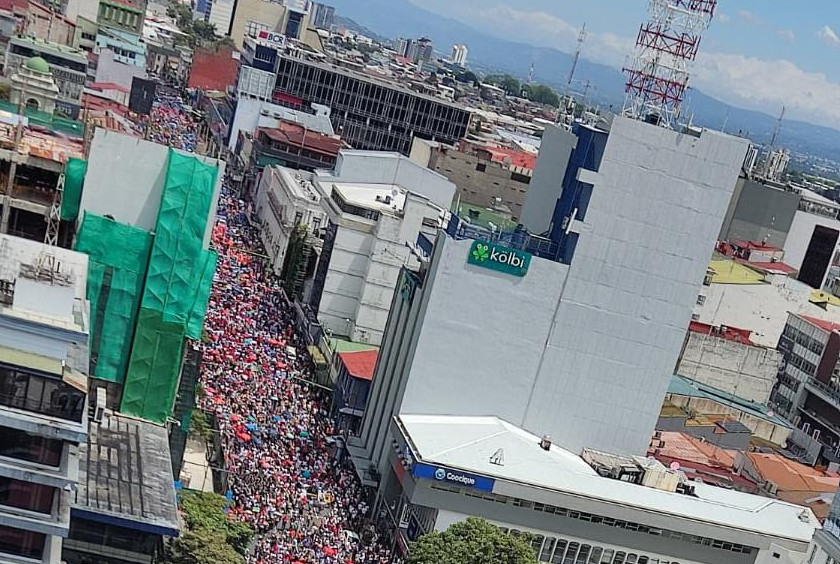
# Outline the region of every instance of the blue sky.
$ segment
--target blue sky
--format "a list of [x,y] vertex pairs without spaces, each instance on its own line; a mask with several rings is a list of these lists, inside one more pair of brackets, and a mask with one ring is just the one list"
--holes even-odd
[[[790,117],[840,129],[840,3],[836,0],[721,0],[716,17],[704,37],[691,84],[730,104],[777,114],[785,104]],[[640,24],[647,16],[647,0],[409,0],[425,9],[459,20],[492,34],[543,46],[555,47],[568,52],[573,50],[578,28],[585,22],[590,33],[584,49],[584,57],[621,68],[636,37]]]

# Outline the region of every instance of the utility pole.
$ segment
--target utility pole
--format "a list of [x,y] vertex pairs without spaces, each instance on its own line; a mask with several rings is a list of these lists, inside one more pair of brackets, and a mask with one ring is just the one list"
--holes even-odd
[[25,118],[24,112],[26,96],[26,89],[22,88],[19,99],[18,108],[18,120],[15,127],[14,149],[11,151],[11,155],[9,173],[2,201],[2,215],[0,215],[0,234],[7,234],[8,230],[11,207],[11,203],[15,177],[16,175],[17,163],[16,159],[19,154],[18,151],[23,134],[23,121]]

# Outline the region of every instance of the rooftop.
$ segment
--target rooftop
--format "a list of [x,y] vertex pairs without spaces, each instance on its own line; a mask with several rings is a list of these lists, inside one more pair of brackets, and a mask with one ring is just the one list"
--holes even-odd
[[751,330],[727,326],[720,326],[716,327],[709,324],[702,323],[695,321],[691,321],[689,325],[689,331],[702,334],[715,336],[727,340],[752,345],[750,338]]
[[[548,452],[539,447],[540,438],[495,417],[470,417],[415,415],[399,415],[398,420],[419,461],[453,468],[502,481],[524,484],[538,488],[535,493],[546,490],[605,504],[604,509],[615,505],[690,521],[808,543],[819,524],[811,512],[799,506],[768,498],[742,493],[701,483],[693,483],[697,497],[650,488],[602,477],[580,457],[553,444]],[[504,464],[500,466],[491,462],[500,450],[504,453]]]
[[498,147],[485,147],[486,150],[491,153],[493,161],[508,164],[507,160],[511,166],[533,170],[536,165],[537,155],[529,152],[497,146]]
[[396,185],[388,184],[344,183],[337,182],[332,184],[333,192],[337,192],[349,204],[367,209],[390,213],[401,212],[404,208],[407,194],[406,190]]
[[0,311],[3,315],[79,333],[88,333],[88,307],[86,297],[88,258],[85,254],[57,247],[48,246],[38,242],[6,235],[0,235],[0,281],[13,285],[8,289],[0,289]]
[[814,468],[786,458],[778,453],[750,452],[745,455],[750,459],[763,479],[769,481],[778,486],[779,491],[802,491],[830,493],[836,492],[840,484],[840,476],[829,476]]
[[332,350],[340,353],[343,352],[353,352],[373,350],[380,350],[377,346],[365,343],[359,343],[340,338],[332,338],[329,345]]
[[179,522],[166,428],[145,421],[114,413],[106,413],[101,424],[91,422],[88,443],[80,445],[80,462],[78,490],[71,506],[73,515],[99,522],[118,524],[125,527],[155,534],[174,536],[178,534]]
[[784,250],[779,247],[761,242],[740,240],[738,239],[734,239],[729,242],[733,245],[744,249],[762,251],[782,252]]
[[709,266],[713,273],[712,282],[720,284],[758,284],[763,283],[765,279],[764,275],[748,267],[740,262],[730,259],[712,260]]
[[17,35],[10,38],[10,42],[22,45],[27,45],[36,50],[48,50],[79,62],[87,63],[87,57],[84,51],[59,43],[53,42],[30,36]]
[[235,84],[239,67],[239,59],[235,58],[233,48],[223,48],[216,51],[201,49],[196,50],[193,54],[188,83],[189,88],[199,88],[204,90],[225,92],[229,85]]
[[302,147],[329,156],[336,157],[343,146],[340,138],[310,130],[303,125],[288,120],[281,120],[277,128],[262,127],[257,129],[263,132],[273,141],[297,147]]
[[752,269],[769,274],[773,274],[790,275],[798,272],[796,268],[779,261],[774,262],[742,261],[745,265]]
[[346,369],[353,377],[369,381],[372,381],[377,360],[378,354],[378,350],[364,350],[352,352],[338,352],[339,356]]
[[747,400],[705,384],[695,381],[680,375],[673,375],[667,393],[677,395],[708,399],[738,410],[776,425],[788,428],[792,428],[791,424],[771,411],[768,407],[753,401]]
[[840,323],[837,323],[813,317],[805,315],[799,315],[798,317],[811,324],[827,332],[831,333],[836,331],[840,331]]

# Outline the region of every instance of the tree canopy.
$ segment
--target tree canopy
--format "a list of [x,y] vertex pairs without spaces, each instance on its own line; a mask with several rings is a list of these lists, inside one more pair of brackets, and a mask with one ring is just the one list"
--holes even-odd
[[231,545],[226,542],[224,536],[216,532],[204,529],[185,531],[178,539],[173,539],[168,548],[166,558],[167,564],[243,564],[244,559]]
[[551,88],[545,85],[539,84],[531,84],[533,85],[524,84],[522,87],[523,93],[528,99],[534,102],[552,106],[557,108],[560,104],[560,99],[557,93]]
[[409,564],[536,564],[536,558],[527,537],[514,537],[506,535],[502,530],[483,519],[471,517],[465,521],[451,525],[445,532],[435,532],[422,536],[412,547],[409,557]]

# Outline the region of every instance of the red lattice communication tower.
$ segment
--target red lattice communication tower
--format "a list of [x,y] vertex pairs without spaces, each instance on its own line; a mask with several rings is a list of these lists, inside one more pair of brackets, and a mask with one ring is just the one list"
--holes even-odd
[[713,18],[718,0],[649,0],[650,19],[641,26],[632,65],[624,70],[628,74],[624,115],[671,127],[679,117],[680,107],[688,87],[691,63],[696,59],[703,31],[707,29]]

